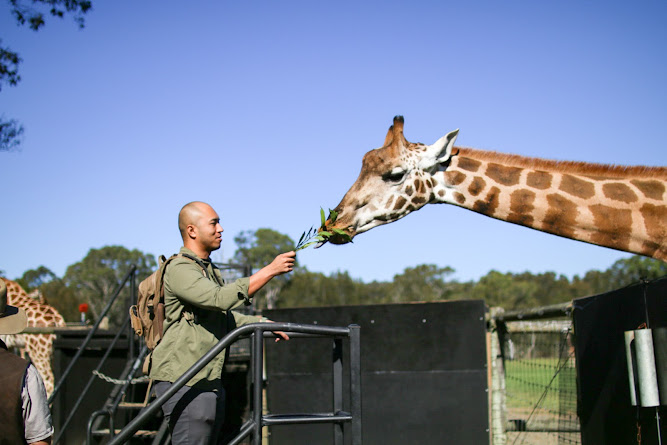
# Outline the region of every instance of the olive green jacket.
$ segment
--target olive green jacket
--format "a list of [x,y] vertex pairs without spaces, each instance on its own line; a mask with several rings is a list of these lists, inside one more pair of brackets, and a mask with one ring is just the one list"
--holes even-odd
[[[153,380],[174,382],[219,341],[228,331],[226,312],[250,301],[248,294],[249,278],[241,278],[230,284],[219,285],[213,278],[214,272],[220,283],[224,283],[219,270],[205,260],[210,279],[206,278],[201,267],[193,261],[184,257],[177,257],[167,267],[164,278],[165,313],[164,336],[153,352],[150,376]],[[225,355],[223,351],[191,379],[186,385],[204,388],[218,388],[221,383],[221,374],[224,363]],[[236,326],[260,321],[261,317],[245,315],[236,312],[232,312]],[[179,252],[195,257],[198,255],[183,246]]]

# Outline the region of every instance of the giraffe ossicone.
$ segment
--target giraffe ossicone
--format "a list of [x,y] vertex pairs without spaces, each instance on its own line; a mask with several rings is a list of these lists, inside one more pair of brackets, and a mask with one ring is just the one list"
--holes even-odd
[[[338,214],[335,224],[325,223],[327,230],[342,229],[352,237],[378,226],[396,221],[428,204],[453,204],[487,216],[564,237],[667,261],[667,167],[615,166],[580,162],[548,160],[453,146],[459,130],[452,131],[431,145],[407,142],[403,134],[404,119],[396,115],[382,146],[364,154],[360,175],[335,209]],[[345,242],[339,237],[331,237],[332,244]]]

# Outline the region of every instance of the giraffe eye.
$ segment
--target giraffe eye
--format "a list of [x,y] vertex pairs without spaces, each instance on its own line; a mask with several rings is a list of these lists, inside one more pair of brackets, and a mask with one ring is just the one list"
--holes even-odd
[[396,168],[389,172],[382,175],[382,179],[386,182],[398,183],[399,182],[403,179],[405,175],[405,171],[399,168]]

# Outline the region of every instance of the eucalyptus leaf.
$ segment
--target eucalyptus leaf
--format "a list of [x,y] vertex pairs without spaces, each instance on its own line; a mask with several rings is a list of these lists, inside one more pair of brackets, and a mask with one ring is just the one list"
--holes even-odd
[[339,213],[335,211],[330,209],[330,213],[329,217],[331,221],[331,224],[334,224],[337,218],[338,214]]
[[320,208],[321,222],[321,227],[324,228],[325,226],[326,219],[325,218],[325,213],[323,209],[324,208]]
[[298,251],[306,248],[312,245],[317,243],[317,241],[312,241],[305,244],[304,244],[296,249],[294,250],[297,251]]

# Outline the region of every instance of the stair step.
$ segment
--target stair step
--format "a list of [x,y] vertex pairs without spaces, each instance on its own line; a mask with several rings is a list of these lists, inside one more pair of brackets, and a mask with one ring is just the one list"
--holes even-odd
[[[154,437],[157,433],[157,431],[149,430],[139,430],[133,435],[136,437]],[[92,432],[94,436],[95,435],[97,436],[104,435],[109,435],[109,429],[99,429],[101,430],[96,430]],[[115,434],[116,434],[120,433],[121,429],[115,429]]]
[[147,406],[145,403],[141,402],[122,402],[117,406],[120,408],[143,408]]

